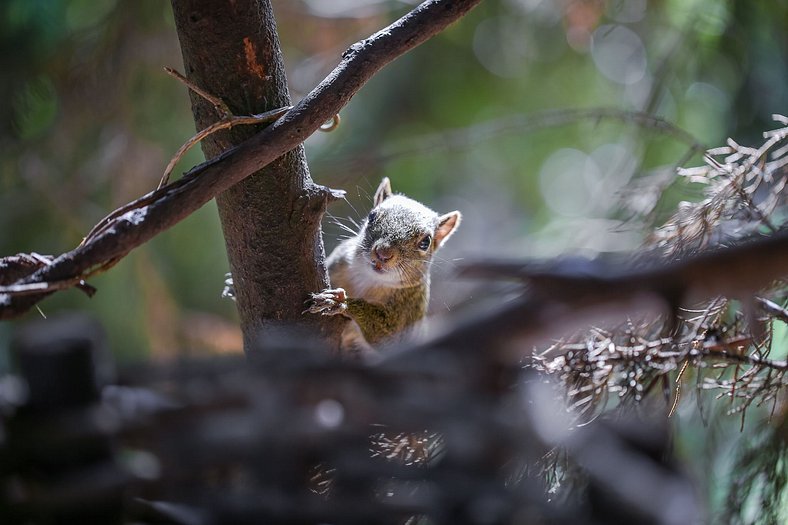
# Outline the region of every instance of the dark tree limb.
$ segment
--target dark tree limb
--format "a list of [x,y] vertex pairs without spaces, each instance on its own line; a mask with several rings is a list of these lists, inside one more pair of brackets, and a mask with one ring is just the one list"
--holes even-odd
[[553,261],[542,264],[517,261],[485,261],[467,264],[461,272],[466,276],[506,278],[520,280],[528,284],[532,294],[555,301],[571,303],[590,302],[594,304],[613,302],[640,294],[650,294],[674,303],[707,299],[717,296],[747,299],[776,280],[788,276],[788,229],[773,235],[749,239],[731,247],[718,247],[674,262],[651,266],[613,265],[582,259],[568,260],[562,265]]
[[[121,258],[137,247],[178,223],[216,196],[299,145],[324,123],[340,111],[369,79],[388,63],[432,37],[460,18],[482,0],[431,0],[423,3],[388,27],[350,47],[337,67],[311,92],[286,115],[241,144],[194,168],[176,182],[148,194],[127,206],[129,211],[116,219],[111,226],[88,242],[54,259],[51,265],[40,268],[13,284],[22,284],[59,282],[79,277],[111,260]],[[8,319],[22,314],[52,292],[21,295],[0,294],[0,319]],[[316,187],[303,195],[300,206],[322,208],[334,195],[324,188]]]
[[[721,296],[748,300],[778,280],[788,276],[788,229],[774,235],[752,239],[731,247],[709,250],[675,262],[656,265],[646,268],[623,264],[614,265],[583,259],[537,263],[526,261],[483,261],[465,264],[459,273],[466,277],[509,279],[520,281],[527,285],[526,291],[521,297],[480,312],[469,312],[464,319],[455,318],[453,323],[438,330],[419,347],[408,352],[423,352],[425,348],[445,347],[462,348],[472,351],[497,345],[505,350],[513,350],[511,358],[517,360],[524,357],[519,352],[537,340],[579,327],[582,322],[608,315],[630,314],[632,309],[660,306],[675,309],[683,304]],[[516,349],[507,348],[507,342],[519,342]]]

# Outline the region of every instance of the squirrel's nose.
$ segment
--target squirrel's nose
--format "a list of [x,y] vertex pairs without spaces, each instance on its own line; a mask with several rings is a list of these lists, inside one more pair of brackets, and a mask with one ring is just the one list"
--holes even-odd
[[382,262],[386,262],[391,259],[394,255],[394,251],[392,248],[383,246],[377,246],[373,248],[373,254],[378,260]]

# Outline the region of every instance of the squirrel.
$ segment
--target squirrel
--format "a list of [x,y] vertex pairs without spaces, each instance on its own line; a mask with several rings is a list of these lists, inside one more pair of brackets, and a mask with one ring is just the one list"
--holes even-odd
[[[326,260],[332,288],[311,295],[306,312],[323,315],[341,315],[349,319],[342,333],[341,350],[346,356],[369,354],[375,348],[409,334],[426,315],[429,301],[431,264],[435,253],[458,228],[462,215],[458,210],[441,215],[422,204],[403,195],[393,195],[389,178],[383,178],[374,195],[372,209],[355,235],[341,242]],[[373,436],[370,450],[376,455],[407,462],[425,463],[435,454],[434,449],[440,441],[433,432],[425,431],[420,433],[390,435],[385,432]],[[331,470],[321,463],[314,470],[312,490],[323,495],[330,494],[333,476]]]
[[374,345],[393,341],[412,331],[416,324],[424,318],[428,309],[430,286],[430,270],[434,254],[456,230],[461,220],[461,214],[458,210],[441,215],[415,200],[392,192],[390,181],[386,176],[381,182],[374,195],[373,208],[362,224],[358,233],[340,243],[327,258],[327,265],[332,288],[311,295],[306,312],[324,315],[342,315],[350,319],[343,332],[341,347],[344,352],[369,352]]

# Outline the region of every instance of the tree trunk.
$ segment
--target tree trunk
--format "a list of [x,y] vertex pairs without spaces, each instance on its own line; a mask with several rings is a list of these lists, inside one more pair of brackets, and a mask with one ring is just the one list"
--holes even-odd
[[[254,352],[252,343],[273,326],[295,326],[328,341],[333,348],[338,348],[340,320],[301,315],[309,292],[319,291],[328,285],[320,223],[329,195],[326,189],[313,183],[306,162],[303,146],[299,146],[218,196],[217,200],[231,271],[234,278],[238,310],[247,354]],[[235,115],[244,115],[259,113],[291,104],[270,0],[171,0],[187,78],[200,87],[223,100]],[[214,134],[201,143],[207,160],[215,157],[260,131],[258,126],[245,126]],[[202,129],[219,119],[219,115],[210,103],[195,93],[190,93],[196,129]],[[217,297],[221,282],[217,279]]]

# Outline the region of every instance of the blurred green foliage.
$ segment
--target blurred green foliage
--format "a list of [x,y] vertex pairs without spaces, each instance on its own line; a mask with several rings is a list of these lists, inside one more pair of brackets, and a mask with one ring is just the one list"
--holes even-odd
[[[543,256],[567,252],[592,253],[632,249],[684,199],[700,199],[702,189],[674,179],[676,163],[698,164],[699,154],[689,154],[688,144],[666,129],[604,119],[584,119],[557,126],[527,126],[513,117],[534,115],[551,108],[610,108],[654,114],[690,133],[701,144],[718,147],[729,135],[744,144],[754,143],[771,124],[770,114],[788,112],[788,3],[784,0],[488,0],[455,26],[383,70],[350,102],[338,131],[314,136],[306,144],[314,179],[349,190],[349,205],[331,209],[335,216],[364,217],[370,195],[382,175],[391,177],[396,189],[443,210],[462,208],[466,220],[443,259],[477,255]],[[0,255],[31,251],[55,255],[73,248],[94,223],[114,208],[154,188],[170,156],[194,131],[186,89],[163,72],[164,65],[180,68],[181,59],[169,4],[158,0],[6,0],[0,4],[0,97]],[[74,290],[54,295],[25,318],[76,310],[92,312],[107,328],[110,345],[121,361],[196,351],[238,350],[234,305],[219,298],[227,263],[215,206],[211,204],[137,251],[107,273],[90,281],[99,291],[92,300]],[[338,61],[343,49],[403,14],[412,2],[280,0],[274,2],[294,98],[307,93]],[[692,427],[679,446],[702,470],[707,433]],[[5,349],[15,323],[1,323],[0,348]],[[203,160],[195,150],[182,161],[180,172]],[[436,292],[440,305],[464,300]],[[714,479],[706,484],[718,502],[721,488]],[[340,230],[327,224],[329,249]],[[7,366],[7,354],[0,350],[0,371]]]

